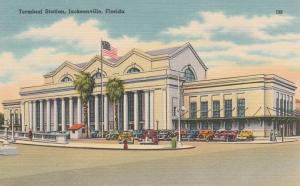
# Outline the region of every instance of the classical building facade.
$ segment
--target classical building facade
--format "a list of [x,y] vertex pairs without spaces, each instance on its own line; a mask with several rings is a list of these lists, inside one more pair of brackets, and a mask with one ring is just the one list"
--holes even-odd
[[[8,100],[3,102],[5,119],[10,122],[15,121],[15,130],[26,131],[31,129],[35,132],[65,132],[71,125],[83,122],[83,110],[80,98],[73,85],[74,76],[82,71],[90,73],[96,81],[96,87],[93,94],[88,103],[88,124],[93,131],[108,131],[113,129],[113,110],[112,105],[106,93],[106,85],[109,77],[117,77],[124,81],[125,94],[119,99],[118,122],[118,129],[123,130],[160,129],[178,129],[177,119],[178,117],[179,91],[181,103],[186,109],[181,112],[183,118],[182,127],[193,128],[232,129],[253,128],[258,136],[266,136],[268,130],[278,128],[278,121],[273,118],[288,117],[293,115],[296,86],[291,82],[275,75],[257,75],[207,80],[207,67],[189,43],[182,46],[145,52],[137,49],[133,49],[117,60],[103,59],[103,71],[101,71],[101,57],[96,56],[86,63],[74,64],[67,61],[53,71],[44,75],[44,84],[39,86],[22,87],[20,91],[21,100]],[[285,134],[294,136],[296,128],[294,123],[285,127],[290,131]],[[103,95],[101,95],[100,82],[101,75],[103,79]]]

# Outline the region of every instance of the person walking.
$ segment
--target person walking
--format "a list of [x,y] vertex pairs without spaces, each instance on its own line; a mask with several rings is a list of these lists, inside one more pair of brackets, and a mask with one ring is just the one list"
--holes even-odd
[[28,136],[30,140],[31,142],[32,140],[33,134],[31,129],[30,128],[28,135]]
[[123,142],[124,146],[123,147],[124,150],[128,150],[128,142],[126,138],[125,138]]

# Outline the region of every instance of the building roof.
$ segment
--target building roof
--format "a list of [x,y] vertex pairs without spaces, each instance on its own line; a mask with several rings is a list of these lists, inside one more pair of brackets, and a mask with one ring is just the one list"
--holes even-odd
[[167,48],[155,50],[148,51],[144,52],[152,56],[165,55],[170,55],[180,48],[181,47],[173,47],[171,48]]
[[74,64],[80,68],[82,68],[90,62],[84,62],[80,63]]
[[67,129],[70,130],[78,130],[85,127],[84,126],[83,124],[73,124],[72,126]]
[[[167,48],[159,49],[158,50],[142,51],[137,49],[133,49],[127,53],[123,56],[120,56],[116,59],[114,59],[104,58],[104,62],[105,62],[111,65],[117,65],[127,58],[131,54],[136,52],[151,58],[155,58],[164,57],[168,58],[174,56],[174,55],[188,47],[189,47],[196,56],[202,66],[206,69],[208,68],[206,66],[194,50],[190,43],[186,43],[186,44],[180,46]],[[100,56],[97,55],[89,61],[75,64],[66,60],[61,66],[50,72],[44,75],[45,76],[50,76],[54,74],[58,71],[58,69],[62,68],[67,65],[72,68],[76,69],[78,71],[84,70],[86,68],[91,64],[97,59],[100,59]]]

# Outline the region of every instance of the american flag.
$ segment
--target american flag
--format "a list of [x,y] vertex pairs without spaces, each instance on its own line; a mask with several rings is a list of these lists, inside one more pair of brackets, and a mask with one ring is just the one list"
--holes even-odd
[[105,41],[102,41],[102,48],[103,56],[107,56],[114,59],[118,59],[117,50],[117,49],[111,46],[109,42]]

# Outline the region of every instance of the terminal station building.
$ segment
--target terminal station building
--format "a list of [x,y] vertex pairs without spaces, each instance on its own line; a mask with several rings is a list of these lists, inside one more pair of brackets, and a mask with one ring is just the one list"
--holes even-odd
[[[87,62],[76,64],[66,61],[56,69],[44,75],[44,84],[38,86],[22,87],[20,91],[20,99],[3,101],[5,119],[10,123],[14,122],[16,131],[28,132],[31,128],[33,132],[65,132],[74,124],[83,123],[83,111],[81,99],[73,85],[74,76],[82,71],[90,73],[95,80],[96,86],[88,104],[88,126],[93,131],[108,131],[113,130],[113,106],[106,93],[106,85],[110,77],[117,77],[123,80],[125,92],[119,101],[118,130],[164,129],[173,130],[178,128],[178,114],[181,109],[181,127],[192,129],[235,130],[252,129],[255,136],[268,136],[272,130],[277,131],[280,136],[282,125],[285,136],[299,135],[299,125],[294,115],[295,105],[295,91],[297,87],[290,81],[273,74],[263,74],[234,77],[226,77],[218,79],[207,79],[208,68],[190,44],[186,43],[182,46],[143,52],[138,49],[133,49],[123,56],[116,60],[103,58],[103,68],[101,72],[101,56],[95,56]],[[103,95],[101,95],[100,80],[103,76]],[[179,110],[179,95],[181,105]]]

